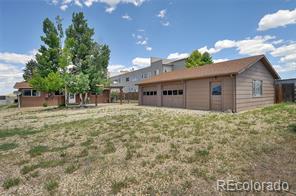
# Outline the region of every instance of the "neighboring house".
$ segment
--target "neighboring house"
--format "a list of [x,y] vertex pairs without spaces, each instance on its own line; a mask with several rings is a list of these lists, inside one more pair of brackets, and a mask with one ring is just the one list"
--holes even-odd
[[185,67],[185,59],[163,59],[151,57],[150,59],[151,65],[148,67],[143,68],[138,70],[132,71],[122,74],[111,77],[110,78],[111,82],[111,86],[123,86],[123,92],[125,93],[134,92],[138,92],[138,88],[135,84],[145,79],[150,78],[154,76],[156,76],[164,72],[170,72],[175,70],[184,69]]
[[276,101],[281,102],[283,101],[288,102],[296,102],[296,78],[289,78],[291,79],[286,79],[278,80],[276,81],[278,94],[277,98],[278,100]]
[[16,101],[16,96],[10,95],[0,95],[0,105],[5,105],[14,104]]
[[[32,88],[29,84],[29,83],[24,81],[22,82],[17,82],[14,86],[15,89],[18,89],[17,93],[18,97],[18,106],[21,107],[34,107],[43,106],[43,104],[45,104],[49,106],[56,106],[65,104],[65,97],[64,95],[59,93],[51,94],[46,93],[37,91]],[[97,95],[97,103],[108,103],[110,99],[110,89],[104,89],[104,91],[99,95]],[[79,104],[80,102],[80,98],[78,94],[68,93],[67,96],[68,104]],[[88,102],[91,103],[95,103],[96,101],[96,95],[89,93],[88,96]]]
[[275,79],[281,79],[268,60],[264,55],[250,57],[206,65],[196,68],[180,70],[156,76],[138,83],[139,87],[139,105],[145,105],[173,107],[204,110],[227,111],[237,112],[275,103]]

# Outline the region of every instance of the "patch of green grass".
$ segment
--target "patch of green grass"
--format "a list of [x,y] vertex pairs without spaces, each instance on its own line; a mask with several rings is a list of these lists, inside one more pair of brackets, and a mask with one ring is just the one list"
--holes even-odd
[[38,177],[39,175],[39,171],[35,171],[31,173],[30,176],[34,178]]
[[18,147],[18,144],[14,143],[2,143],[4,144],[0,144],[0,151],[6,151],[14,149]]
[[9,189],[11,187],[16,186],[20,183],[20,179],[18,178],[7,178],[9,179],[5,179],[3,184],[3,188],[5,189]]
[[200,150],[196,150],[193,155],[187,158],[187,162],[190,163],[192,163],[198,161],[204,162],[208,160],[209,152],[209,150],[205,149],[198,149]]
[[116,194],[120,192],[121,190],[122,189],[127,187],[127,182],[125,181],[120,181],[116,182],[116,181],[112,183],[111,188],[113,194]]
[[51,179],[47,180],[44,184],[44,188],[48,191],[51,192],[57,189],[59,185],[58,183],[59,182],[53,179]]
[[0,138],[3,138],[10,137],[18,135],[19,136],[23,136],[32,135],[40,132],[41,131],[27,129],[17,128],[13,129],[8,129],[0,130]]
[[24,175],[32,171],[33,171],[38,168],[47,168],[60,166],[64,164],[65,164],[65,160],[63,159],[61,160],[45,160],[38,162],[40,163],[29,165],[25,165],[23,168],[22,166],[21,173]]
[[92,144],[94,142],[93,139],[89,138],[86,140],[86,141],[81,143],[81,146],[88,146]]
[[37,146],[36,146],[32,148],[29,150],[29,154],[33,157],[37,156],[49,151],[49,148],[47,146],[39,145]]
[[78,170],[80,165],[78,164],[72,164],[68,165],[65,169],[65,173],[70,174],[77,170]]
[[109,141],[106,143],[106,144],[104,149],[102,153],[105,154],[113,153],[116,152],[116,148],[113,142]]
[[292,131],[296,133],[296,123],[291,123],[293,124],[289,124],[288,128],[291,132]]

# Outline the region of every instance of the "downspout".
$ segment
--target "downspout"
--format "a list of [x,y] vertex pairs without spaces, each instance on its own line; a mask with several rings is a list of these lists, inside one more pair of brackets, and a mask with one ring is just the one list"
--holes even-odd
[[233,82],[233,110],[236,114],[237,110],[237,106],[236,102],[237,98],[236,93],[237,95],[236,91],[237,89],[236,86],[237,88],[236,81],[237,75],[234,75]]

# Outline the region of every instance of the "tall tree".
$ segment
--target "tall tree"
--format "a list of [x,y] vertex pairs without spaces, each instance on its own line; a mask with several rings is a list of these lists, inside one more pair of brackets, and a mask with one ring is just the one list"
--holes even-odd
[[29,62],[27,62],[24,70],[23,77],[25,81],[30,81],[28,80],[32,79],[33,76],[36,72],[38,68],[38,63],[34,60],[31,59]]
[[51,93],[62,90],[64,85],[64,78],[62,75],[63,66],[66,66],[65,63],[63,65],[63,53],[61,41],[63,34],[62,26],[60,17],[56,17],[56,21],[57,27],[50,19],[46,18],[43,22],[43,30],[44,34],[41,38],[43,44],[36,55],[36,60],[38,65],[36,71],[33,76],[29,81],[33,88],[44,92]]
[[[93,40],[94,30],[88,26],[87,20],[84,17],[83,13],[73,13],[72,18],[72,24],[67,28],[66,33],[65,47],[69,49],[69,53],[71,54],[71,60],[74,67],[71,73],[76,75],[81,73],[88,76],[89,86],[90,91],[97,94],[101,92],[102,88],[97,84],[102,84],[106,83],[107,79],[107,68],[109,60],[110,55],[110,51],[107,45],[101,45],[97,43]],[[87,98],[87,93],[85,93],[84,98],[84,103]]]
[[79,13],[73,13],[72,18],[72,24],[67,28],[66,33],[66,39],[67,49],[68,47],[72,57],[72,62],[75,67],[74,69],[76,73],[83,72],[81,73],[87,74],[87,71],[89,67],[88,58],[90,57],[92,49],[94,42],[92,38],[94,34],[94,29],[88,27],[87,21],[84,17],[83,13],[81,12]]
[[197,67],[207,64],[212,64],[213,62],[211,55],[207,52],[203,53],[203,54],[198,51],[199,50],[194,50],[191,54],[186,60],[186,67],[189,68]]
[[46,18],[43,22],[43,29],[44,35],[40,37],[44,44],[45,45],[41,45],[41,48],[39,49],[39,53],[36,54],[36,59],[38,63],[38,72],[41,77],[45,77],[51,72],[57,72],[59,69],[59,61],[62,49],[61,48],[61,41],[59,32],[54,24],[50,19]]
[[92,50],[92,53],[89,59],[89,65],[88,72],[90,84],[90,90],[91,92],[96,94],[96,98],[95,103],[97,106],[97,95],[102,92],[103,89],[102,86],[107,85],[107,68],[109,61],[110,55],[110,51],[108,46],[106,45],[100,45],[96,43],[95,43]]

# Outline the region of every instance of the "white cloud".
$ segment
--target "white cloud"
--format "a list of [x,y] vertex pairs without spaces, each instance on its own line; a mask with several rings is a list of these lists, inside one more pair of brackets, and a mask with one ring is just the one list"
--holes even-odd
[[82,2],[81,4],[80,0],[74,0],[74,4],[80,7],[83,7]]
[[129,20],[129,21],[132,20],[131,16],[130,16],[127,14],[126,14],[122,16],[122,19]]
[[[5,52],[0,52],[0,61],[3,61],[7,63],[24,64],[28,62],[30,60],[35,58],[33,54],[21,54]],[[32,52],[36,52],[34,51],[36,50],[32,51]]]
[[145,45],[145,49],[148,51],[152,51],[152,47],[146,46]]
[[146,67],[150,65],[150,58],[145,58],[137,57],[132,60],[132,64],[135,66],[142,67]]
[[238,41],[230,40],[220,40],[215,43],[215,47],[211,48],[209,48],[205,46],[199,49],[200,52],[208,52],[212,54],[219,52],[224,49],[231,48],[237,48],[235,49],[239,51],[239,54],[249,55],[253,55],[264,54],[273,51],[275,48],[272,43],[268,42],[271,40],[276,39],[274,38],[276,37],[267,35],[268,36],[256,36],[252,38],[247,38],[243,40],[236,40]]
[[167,56],[167,59],[179,59],[186,58],[190,55],[187,53],[181,53],[175,52],[177,53],[172,53]]
[[167,13],[166,9],[162,9],[164,10],[160,10],[159,14],[156,16],[160,18],[165,18],[166,17],[166,13]]
[[121,74],[119,73],[123,70],[126,70],[127,69],[124,65],[118,64],[112,64],[114,65],[110,65],[108,66],[108,70],[109,72],[111,77],[116,75]]
[[293,10],[280,10],[275,13],[271,14],[268,14],[264,16],[263,17],[259,22],[257,30],[259,31],[263,31],[274,28],[280,27],[284,27],[290,24],[296,24],[296,8]]
[[68,5],[61,5],[60,8],[61,10],[65,11],[68,7]]
[[161,19],[160,22],[163,26],[170,26],[170,23],[167,18],[167,10],[165,9],[161,10],[160,11],[156,16],[160,18]]
[[0,95],[12,93],[14,91],[13,87],[15,83],[21,81],[22,79],[22,75],[23,73],[21,69],[15,66],[10,64],[0,63]]
[[164,26],[170,26],[170,22],[168,21],[161,21],[161,24]]
[[294,62],[290,63],[281,65],[274,65],[274,67],[276,70],[276,71],[281,73],[285,72],[296,71],[296,62]]
[[136,41],[136,44],[139,45],[143,46],[146,51],[152,51],[152,47],[150,46],[149,46],[148,42],[148,38],[145,34],[145,30],[140,30],[142,31],[138,31],[138,34],[133,33],[132,36]]
[[138,7],[139,6],[147,0],[52,0],[52,2],[55,6],[56,5],[60,4],[60,8],[63,10],[65,10],[67,9],[69,5],[73,4],[78,6],[82,8],[83,4],[88,7],[90,7],[95,3],[101,3],[106,5],[107,6],[105,10],[106,12],[111,13],[117,8],[118,4],[124,3],[125,4],[133,4],[133,5]]
[[221,58],[223,59],[213,59],[214,63],[224,62],[225,61],[229,61],[229,59],[225,58]]
[[108,70],[110,74],[111,77],[114,76],[118,75],[122,73],[122,71],[131,71],[140,69],[145,67],[150,66],[150,58],[145,58],[137,57],[132,60],[132,66],[126,66],[119,64],[113,64],[108,66]]

